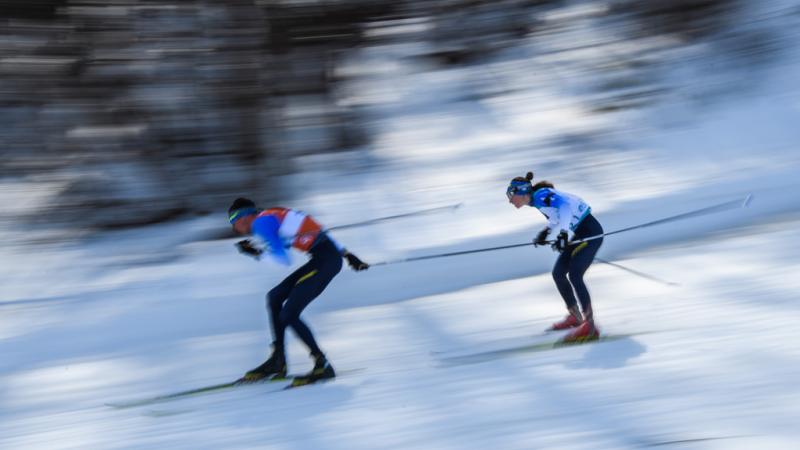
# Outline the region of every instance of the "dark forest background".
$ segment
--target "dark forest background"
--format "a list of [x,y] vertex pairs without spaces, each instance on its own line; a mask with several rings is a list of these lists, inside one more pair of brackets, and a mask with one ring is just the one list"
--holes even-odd
[[[277,201],[292,196],[282,187],[280,176],[300,171],[295,162],[299,156],[325,152],[370,151],[369,117],[357,108],[337,103],[335,92],[349,80],[334,69],[357,49],[379,44],[382,39],[399,39],[390,30],[398,24],[424,22],[431,26],[398,37],[429,43],[429,59],[439,66],[479,65],[493,54],[523,41],[568,30],[569,17],[562,24],[536,20],[541,15],[572,2],[553,0],[340,1],[168,0],[134,1],[2,0],[0,12],[0,177],[47,177],[63,180],[62,188],[48,207],[61,222],[100,229],[141,225],[224,209],[231,197],[246,191],[263,200]],[[606,2],[602,14],[631,42],[658,36],[673,36],[676,47],[714,38],[720,48],[750,64],[760,64],[771,41],[767,31],[729,32],[748,19],[737,0],[621,0]],[[619,65],[595,69],[608,72],[624,69],[624,74],[601,88],[606,93],[595,107],[599,114],[657,99],[652,64],[644,60],[620,60]],[[289,105],[301,102],[303,114],[288,114]],[[485,90],[487,96],[502,87]],[[385,27],[386,33],[369,32]]]

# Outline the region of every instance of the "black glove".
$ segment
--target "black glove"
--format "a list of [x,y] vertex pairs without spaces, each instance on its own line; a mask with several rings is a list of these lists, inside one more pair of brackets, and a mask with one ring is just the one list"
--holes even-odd
[[367,270],[369,267],[369,265],[361,260],[355,255],[349,252],[345,251],[343,255],[347,261],[349,265],[353,270],[358,271]]
[[547,244],[547,238],[550,231],[549,228],[545,228],[539,232],[533,242],[534,242],[534,246],[542,246]]
[[253,246],[249,240],[243,240],[236,243],[235,245],[241,254],[242,253],[253,257],[258,260],[263,251]]
[[566,231],[561,231],[558,235],[553,245],[553,249],[559,252],[563,252],[567,248],[568,244],[568,235]]

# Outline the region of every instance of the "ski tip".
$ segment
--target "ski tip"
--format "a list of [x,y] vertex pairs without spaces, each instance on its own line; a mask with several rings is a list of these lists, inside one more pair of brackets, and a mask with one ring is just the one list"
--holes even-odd
[[753,196],[752,192],[745,197],[745,198],[742,204],[742,208],[745,208],[749,206],[752,201],[753,197]]

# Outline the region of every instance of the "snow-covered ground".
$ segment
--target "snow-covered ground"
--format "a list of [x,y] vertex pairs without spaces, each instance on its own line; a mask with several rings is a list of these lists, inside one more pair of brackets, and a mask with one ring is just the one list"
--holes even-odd
[[[681,120],[647,120],[652,127],[614,135],[628,151],[589,152],[581,158],[546,145],[549,137],[515,122],[538,118],[536,109],[509,111],[522,103],[439,104],[428,97],[445,81],[461,79],[451,73],[381,72],[373,82],[396,83],[411,76],[413,112],[382,106],[374,109],[380,166],[368,174],[335,177],[326,161],[303,176],[325,175],[296,202],[330,225],[458,202],[465,205],[456,211],[335,233],[340,241],[369,262],[530,241],[544,222],[535,209],[514,210],[504,199],[507,179],[544,166],[543,176],[587,199],[608,231],[755,194],[749,207],[608,237],[598,256],[677,284],[663,285],[608,265],[597,264],[586,274],[602,332],[619,338],[595,344],[544,351],[501,352],[480,362],[452,357],[523,347],[559,337],[542,331],[564,313],[549,273],[555,255],[545,249],[524,248],[373,268],[361,274],[345,270],[304,314],[341,377],[334,382],[281,393],[260,385],[127,409],[114,409],[105,405],[231,381],[266,358],[270,338],[263,296],[287,271],[238,256],[229,241],[202,240],[225,216],[108,234],[85,241],[59,243],[41,235],[16,245],[24,229],[2,222],[0,329],[0,449],[484,449],[628,449],[654,447],[706,449],[794,449],[800,437],[800,349],[798,288],[800,205],[800,153],[797,149],[800,96],[796,55],[786,51],[782,62],[762,77],[763,85],[736,99],[695,110],[677,100],[662,106],[664,114],[681,110]],[[40,202],[48,187],[6,183],[0,193],[6,212]],[[580,130],[598,126],[565,101],[545,105]],[[290,331],[289,360],[292,373],[307,371],[311,363]],[[549,100],[563,98],[551,92],[538,93]]]
[[[415,266],[376,268],[364,274],[343,273],[341,283],[353,288],[332,290],[310,307],[308,317],[333,362],[344,375],[334,383],[279,393],[264,385],[117,411],[104,405],[227,381],[261,361],[268,338],[262,296],[269,283],[231,262],[237,257],[222,243],[209,244],[177,263],[123,271],[115,279],[100,276],[91,290],[36,300],[5,301],[2,307],[2,413],[0,449],[134,448],[251,449],[339,448],[343,449],[404,448],[640,448],[678,442],[674,448],[792,448],[800,436],[794,424],[800,416],[800,393],[796,387],[800,364],[796,324],[800,317],[796,298],[798,261],[797,217],[789,216],[766,225],[748,226],[690,243],[668,243],[622,263],[681,284],[667,287],[604,265],[596,265],[588,275],[603,332],[624,338],[592,345],[541,352],[520,352],[466,365],[448,364],[448,357],[522,346],[557,337],[541,334],[563,311],[547,273],[417,298]],[[413,298],[376,305],[357,288],[358,279],[383,278],[385,292],[405,291]],[[289,362],[297,372],[311,366],[302,348],[292,341]],[[474,273],[485,269],[481,261],[472,260]],[[513,256],[518,263],[536,255]],[[447,267],[425,269],[449,273]]]

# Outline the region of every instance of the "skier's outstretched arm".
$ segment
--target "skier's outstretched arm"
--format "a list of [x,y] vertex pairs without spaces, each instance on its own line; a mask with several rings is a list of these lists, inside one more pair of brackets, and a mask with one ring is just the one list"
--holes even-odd
[[276,262],[287,266],[290,265],[290,259],[283,242],[278,233],[280,224],[274,216],[266,215],[255,220],[252,227],[253,234],[259,237],[265,245],[267,250]]
[[370,267],[367,263],[363,261],[354,254],[350,252],[336,240],[328,233],[326,232],[327,237],[334,245],[339,251],[343,258],[347,260],[349,266],[355,271],[361,271],[366,270]]

